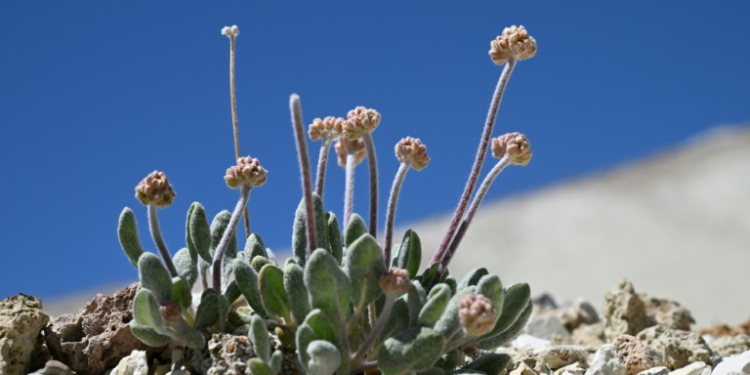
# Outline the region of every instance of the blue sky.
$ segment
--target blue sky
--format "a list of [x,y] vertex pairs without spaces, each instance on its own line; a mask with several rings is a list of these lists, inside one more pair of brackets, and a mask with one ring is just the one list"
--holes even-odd
[[[511,80],[498,117],[494,136],[510,131],[527,133],[535,154],[530,166],[506,171],[490,192],[490,198],[507,197],[638,159],[677,144],[716,125],[750,121],[750,52],[749,1],[579,2],[235,2],[6,2],[0,3],[0,190],[0,235],[5,267],[0,274],[0,298],[21,292],[46,298],[103,284],[137,281],[137,274],[120,249],[116,235],[117,218],[124,205],[135,209],[145,249],[155,251],[146,227],[146,210],[134,197],[134,185],[155,168],[166,172],[178,195],[172,206],[159,212],[165,237],[172,253],[184,246],[184,217],[191,202],[200,200],[211,215],[234,206],[239,192],[226,188],[222,176],[234,159],[228,84],[228,39],[219,33],[224,25],[238,24],[237,87],[242,154],[259,158],[269,172],[267,185],[254,190],[249,204],[253,227],[273,250],[290,247],[293,213],[302,195],[288,108],[289,94],[300,94],[305,122],[329,115],[341,116],[358,104],[378,109],[384,119],[374,135],[379,157],[383,208],[398,164],[393,155],[393,145],[404,135],[422,138],[432,159],[430,167],[408,175],[401,195],[397,225],[453,210],[470,169],[492,92],[501,71],[487,56],[490,41],[507,25],[523,24],[536,39],[540,50],[535,58],[520,62]],[[341,213],[343,194],[343,170],[331,162],[327,182],[326,209]],[[366,216],[367,180],[365,168],[359,168],[355,210]],[[309,143],[314,163],[319,144]]]

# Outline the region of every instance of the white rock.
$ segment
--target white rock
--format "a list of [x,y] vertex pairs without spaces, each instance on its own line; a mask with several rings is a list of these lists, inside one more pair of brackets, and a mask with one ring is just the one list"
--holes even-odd
[[110,375],[148,375],[148,365],[145,351],[134,350],[130,355],[122,359],[115,368],[111,371]]
[[654,367],[640,372],[636,375],[665,375],[669,374],[667,367],[663,366],[658,366],[660,367]]
[[576,362],[585,362],[588,355],[587,351],[583,346],[573,345],[554,345],[549,347],[537,349],[534,350],[535,355],[543,361],[553,370],[555,370]]
[[707,366],[703,361],[697,361],[699,362],[694,362],[682,368],[674,370],[675,371],[670,372],[670,375],[701,375]]
[[533,318],[528,322],[525,329],[525,333],[543,339],[549,339],[553,336],[568,337],[571,335],[563,325],[560,320],[556,315],[549,314],[549,315]]
[[540,338],[530,335],[526,334],[522,334],[517,337],[511,342],[511,346],[518,348],[526,348],[537,349],[549,346],[551,341],[544,339]]
[[711,374],[713,375],[750,375],[750,351],[743,352],[744,353],[724,358],[722,362],[718,364]]
[[620,358],[617,356],[612,344],[606,344],[599,348],[594,355],[590,366],[584,375],[625,375],[625,368]]
[[576,362],[569,365],[563,367],[559,369],[554,372],[555,375],[584,375],[586,370],[585,369],[579,362]]

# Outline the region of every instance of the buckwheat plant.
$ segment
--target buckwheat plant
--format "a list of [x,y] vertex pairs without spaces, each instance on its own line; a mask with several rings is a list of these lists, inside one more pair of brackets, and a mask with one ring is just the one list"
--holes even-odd
[[[186,246],[172,256],[162,238],[156,212],[171,205],[176,195],[164,172],[152,172],[136,186],[136,198],[147,207],[149,226],[159,256],[143,251],[132,209],[123,209],[117,232],[125,255],[138,270],[140,283],[133,305],[132,333],[145,344],[157,347],[169,344],[204,354],[212,334],[247,335],[253,346],[254,357],[241,366],[254,375],[295,374],[305,372],[315,375],[380,373],[387,375],[500,374],[511,357],[493,352],[521,332],[531,314],[530,289],[525,282],[504,287],[499,277],[479,267],[458,281],[446,270],[494,179],[509,165],[527,166],[532,156],[528,140],[520,133],[509,133],[492,139],[492,131],[502,96],[516,63],[536,54],[536,43],[523,27],[512,26],[491,42],[490,56],[497,65],[505,65],[492,100],[473,167],[450,226],[427,269],[420,273],[422,250],[419,235],[408,229],[399,244],[392,245],[398,195],[410,169],[421,170],[431,162],[425,145],[417,138],[405,137],[394,146],[399,165],[389,197],[382,243],[377,240],[378,178],[373,131],[381,124],[381,113],[362,106],[349,111],[346,118],[332,116],[314,119],[306,131],[310,139],[321,143],[314,186],[300,98],[295,94],[290,97],[290,112],[302,177],[301,201],[296,212],[292,232],[292,256],[281,264],[256,232],[247,236],[243,250],[239,252],[236,231],[253,189],[267,183],[267,172],[256,158],[238,156],[223,176],[228,187],[240,191],[234,211],[220,211],[209,226],[207,209],[194,202],[187,211]],[[323,199],[328,158],[334,141],[339,165],[346,169],[343,228],[333,212],[325,212]],[[353,212],[354,170],[367,157],[370,186],[369,223]],[[231,41],[230,61],[233,125],[237,137],[233,74],[235,41],[239,30],[235,26],[221,30]],[[474,193],[488,148],[499,160]],[[204,292],[194,300],[191,291],[199,279]]]

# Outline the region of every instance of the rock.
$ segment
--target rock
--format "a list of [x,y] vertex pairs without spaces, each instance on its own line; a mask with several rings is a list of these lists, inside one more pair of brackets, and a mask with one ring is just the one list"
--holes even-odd
[[626,375],[633,375],[652,368],[662,366],[663,362],[661,354],[657,351],[639,341],[635,337],[628,335],[622,335],[615,340],[614,344],[614,348],[617,354],[624,362]]
[[29,375],[74,375],[74,373],[70,370],[68,366],[56,360],[50,360],[46,362],[44,367]]
[[711,348],[713,352],[722,357],[727,357],[745,352],[745,351],[750,350],[750,336],[743,334],[735,334],[737,335],[732,335],[715,338],[710,338],[710,340],[706,340],[707,344]]
[[526,325],[525,332],[526,333],[532,336],[544,339],[549,339],[554,336],[565,337],[571,336],[569,332],[563,325],[558,317],[553,314],[547,314],[542,316],[532,318]]
[[584,375],[586,371],[584,366],[583,366],[578,362],[570,364],[559,369],[554,372],[554,375]]
[[703,362],[694,362],[679,369],[670,372],[670,375],[701,375],[708,366]]
[[650,297],[642,293],[640,297],[645,306],[647,316],[652,317],[655,323],[667,328],[678,330],[684,330],[689,331],[695,322],[690,311],[677,302],[665,299]]
[[605,296],[607,306],[605,310],[604,317],[605,326],[604,333],[606,340],[610,342],[623,334],[634,335],[644,329],[653,325],[653,320],[646,315],[646,307],[640,296],[636,293],[632,284],[628,281],[624,280],[616,287],[608,292]]
[[46,344],[54,357],[69,365],[78,375],[102,375],[106,369],[118,365],[121,359],[129,355],[135,350],[146,351],[147,357],[162,350],[158,348],[152,348],[145,345],[133,336],[128,325],[132,317],[132,303],[138,283],[134,283],[110,297],[99,294],[86,305],[79,313],[62,315],[44,330]]
[[584,347],[573,345],[559,345],[537,350],[534,353],[538,358],[548,365],[551,370],[555,370],[574,363],[586,363],[586,358],[588,354]]
[[520,349],[529,348],[533,349],[546,347],[550,345],[550,341],[526,334],[521,334],[514,339],[511,343],[512,347]]
[[42,303],[40,299],[22,294],[6,298],[0,302],[0,374],[7,375],[26,375],[31,368],[31,364],[35,353],[39,352],[42,343],[40,334],[44,326],[49,322],[49,318],[42,310]]
[[595,307],[588,302],[582,299],[579,299],[572,305],[566,308],[558,310],[557,315],[563,325],[569,332],[573,332],[575,329],[584,324],[588,325],[596,323],[600,321],[600,319]]
[[725,358],[716,366],[711,375],[745,375],[750,374],[750,350],[740,354]]
[[535,371],[524,362],[520,362],[518,366],[513,370],[510,373],[510,375],[537,375],[539,374]]
[[625,375],[625,367],[621,360],[617,355],[612,344],[605,344],[596,351],[590,365],[585,374],[586,375]]
[[665,365],[671,370],[682,368],[693,362],[700,361],[709,365],[713,363],[714,354],[701,336],[696,333],[666,329],[659,326],[653,326],[639,333],[636,338],[655,349],[661,354]]
[[595,350],[604,344],[603,337],[604,339],[604,326],[602,322],[588,325],[582,325],[578,327],[572,332],[571,341],[573,344],[586,346]]
[[247,366],[249,359],[255,355],[250,340],[245,336],[236,336],[221,333],[223,334],[214,334],[208,344],[208,350],[210,354],[212,362],[207,372],[208,375],[251,375],[250,369]]
[[644,370],[638,373],[637,375],[665,375],[669,374],[669,373],[668,369],[664,366],[658,366],[660,367],[655,367]]
[[148,365],[146,353],[145,351],[134,350],[131,354],[121,359],[115,368],[111,371],[110,375],[148,375]]

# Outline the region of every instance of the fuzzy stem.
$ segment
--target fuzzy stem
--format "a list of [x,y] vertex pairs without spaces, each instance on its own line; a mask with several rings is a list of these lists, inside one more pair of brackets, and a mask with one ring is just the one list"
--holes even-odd
[[330,148],[332,143],[332,139],[325,138],[322,142],[318,161],[316,177],[315,191],[317,195],[323,198],[324,187],[327,164],[330,151]]
[[352,357],[352,366],[358,365],[370,349],[377,338],[385,327],[395,304],[396,297],[390,294],[386,294],[386,300],[382,311],[371,331],[366,339],[355,354]]
[[346,159],[345,205],[344,203],[345,208],[343,221],[343,225],[344,231],[348,227],[348,223],[351,215],[353,213],[354,199],[355,167],[355,156],[353,152],[348,152]]
[[153,203],[148,204],[148,214],[149,228],[153,239],[163,261],[171,276],[175,278],[178,274],[162,236],[158,219],[157,206]]
[[446,271],[449,264],[455,254],[457,248],[462,240],[478,209],[492,184],[496,178],[510,162],[507,153],[492,169],[485,178],[479,188],[476,195],[472,201],[465,218],[462,221],[456,234],[451,242],[445,255],[442,260],[437,272],[432,281],[431,286],[438,282]]
[[456,232],[460,221],[463,217],[478,180],[486,153],[491,139],[492,132],[502,97],[516,62],[515,58],[510,57],[500,77],[493,96],[480,142],[472,170],[447,232],[437,250],[431,261],[431,265],[440,261],[444,256],[449,244]]
[[384,258],[387,268],[390,268],[391,260],[392,239],[393,235],[393,228],[395,220],[396,207],[402,186],[407,173],[410,168],[410,164],[406,162],[401,163],[394,179],[388,203],[386,217],[384,240]]
[[[236,35],[230,35],[230,87],[231,107],[233,127],[235,154],[235,159],[239,159],[241,154],[240,151],[239,137],[238,122],[236,97],[235,86],[235,57]],[[244,210],[244,222],[246,234],[246,239],[250,234],[250,230],[248,210],[246,207]]]
[[227,227],[223,234],[221,239],[215,251],[212,263],[213,283],[213,287],[217,292],[222,293],[222,266],[225,253],[230,240],[235,233],[238,224],[243,211],[247,204],[250,196],[251,186],[243,184],[240,193],[240,198],[231,216]]
[[313,196],[309,157],[306,142],[300,100],[298,94],[292,94],[290,98],[290,109],[292,116],[292,120],[297,146],[301,173],[302,181],[302,186],[305,204],[306,215],[307,242],[310,255],[316,248],[317,241],[315,230],[316,229],[313,202]]
[[[203,290],[205,290],[209,288],[206,273],[208,267],[206,262],[201,258],[200,257],[198,261],[198,265],[199,279],[200,279]],[[206,264],[206,266],[203,265]]]
[[373,139],[371,133],[366,133],[362,138],[366,147],[369,171],[370,189],[370,210],[369,231],[373,238],[377,237],[378,205],[378,178],[377,161]]

